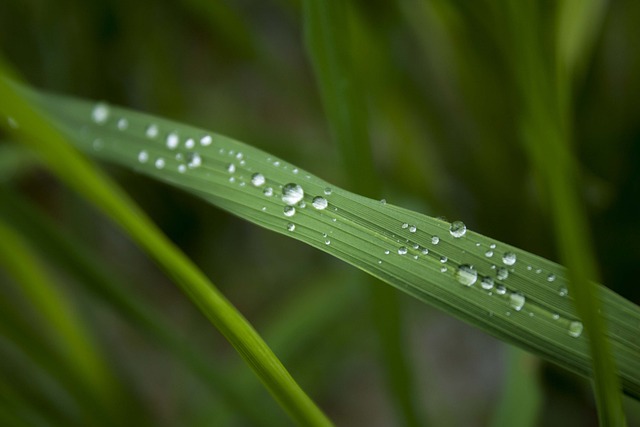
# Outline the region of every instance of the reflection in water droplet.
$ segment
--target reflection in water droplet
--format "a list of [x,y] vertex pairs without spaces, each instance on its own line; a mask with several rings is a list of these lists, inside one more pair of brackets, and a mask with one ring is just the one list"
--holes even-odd
[[526,299],[524,295],[517,293],[511,293],[509,297],[509,305],[517,311],[520,311],[523,307],[525,305]]
[[145,163],[148,161],[149,157],[149,155],[147,151],[145,150],[143,150],[138,153],[138,161],[141,163]]
[[203,146],[209,146],[212,142],[212,137],[209,135],[203,135],[200,140],[200,144]]
[[290,217],[292,217],[296,212],[295,208],[292,206],[285,206],[283,211],[285,216]]
[[320,196],[316,196],[313,200],[312,203],[313,207],[319,210],[321,210],[325,209],[328,205],[328,201],[324,198]]
[[456,221],[450,224],[450,234],[455,238],[459,238],[465,235],[467,228],[466,230],[466,225],[461,221]]
[[516,254],[512,252],[507,252],[503,255],[502,260],[505,265],[511,266],[515,264],[516,262]]
[[569,329],[568,331],[570,336],[571,336],[575,338],[581,337],[580,336],[583,330],[583,324],[579,321],[572,321],[569,325]]
[[291,223],[288,223],[287,226],[287,230],[291,232],[293,232],[294,231],[296,227],[295,224]]
[[398,249],[398,254],[403,255],[405,255],[407,252],[408,251],[406,247],[403,246]]
[[147,126],[145,132],[146,137],[151,138],[155,138],[159,134],[159,130],[157,125],[155,124],[151,124]]
[[92,111],[92,118],[95,123],[100,124],[104,124],[107,120],[109,116],[110,112],[109,108],[107,104],[101,102],[101,103],[96,104]]
[[259,187],[265,184],[266,180],[265,176],[263,174],[259,173],[254,173],[251,178],[251,182],[255,187]]
[[463,264],[457,269],[454,276],[458,282],[466,286],[472,286],[476,282],[477,278],[477,271],[471,265]]
[[497,270],[496,277],[500,280],[504,280],[508,278],[509,277],[509,273],[507,269],[503,268],[498,268]]
[[438,244],[440,240],[438,236],[432,236],[431,241],[431,242],[433,245],[437,245]]
[[491,290],[494,286],[494,282],[493,278],[489,277],[490,276],[486,276],[481,279],[481,287],[486,290]]
[[176,132],[172,132],[167,135],[166,140],[166,144],[167,148],[172,149],[172,150],[178,147],[179,143],[179,137],[177,133]]
[[271,197],[273,194],[273,188],[269,187],[267,187],[263,190],[263,194],[268,197]]
[[158,158],[155,162],[155,166],[157,169],[161,169],[164,168],[165,164],[165,160],[162,158]]
[[289,183],[284,186],[282,192],[283,194],[282,201],[288,205],[294,205],[302,200],[304,196],[304,192],[301,186],[297,184],[293,183]]

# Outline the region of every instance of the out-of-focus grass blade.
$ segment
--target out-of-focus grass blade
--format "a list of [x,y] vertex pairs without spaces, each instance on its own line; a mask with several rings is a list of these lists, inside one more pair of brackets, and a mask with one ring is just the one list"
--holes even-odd
[[[437,307],[504,340],[541,356],[571,371],[590,377],[592,372],[588,343],[571,294],[567,291],[568,277],[564,267],[522,250],[468,230],[461,224],[448,222],[348,192],[274,156],[240,142],[193,127],[121,108],[29,91],[29,97],[43,108],[78,147],[99,157],[184,189],[242,218],[304,242],[346,261],[421,300]],[[640,397],[640,308],[602,286],[597,286],[597,295],[602,308],[602,320],[607,325],[606,334],[619,369],[625,391],[636,398]]]
[[[294,420],[302,424],[329,426],[330,422],[293,379],[266,344],[237,310],[233,307],[196,266],[163,235],[133,201],[126,196],[119,187],[93,167],[89,162],[68,145],[64,137],[37,111],[31,105],[13,84],[0,75],[0,115],[17,123],[18,132],[26,143],[36,148],[49,167],[65,182],[92,202],[119,225],[172,276],[174,280],[214,325],[218,328],[255,372],[272,395]],[[96,118],[101,121],[102,108],[96,112]],[[127,128],[124,123],[120,121],[120,128]]]

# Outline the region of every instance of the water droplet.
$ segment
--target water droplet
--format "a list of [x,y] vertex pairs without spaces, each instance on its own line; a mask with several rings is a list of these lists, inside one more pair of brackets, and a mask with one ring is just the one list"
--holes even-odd
[[234,183],[236,181],[235,176],[234,178],[233,176],[229,178],[229,182],[232,183]]
[[166,140],[166,147],[172,150],[177,148],[179,144],[179,137],[177,133],[176,132],[172,132],[167,135]]
[[449,259],[445,256],[441,256],[440,258],[440,262],[442,263],[446,263],[448,260]]
[[181,173],[185,173],[187,169],[186,165],[182,164],[181,163],[178,167],[178,172]]
[[431,241],[431,242],[433,245],[437,245],[438,244],[440,240],[438,236],[432,236]]
[[421,252],[423,255],[427,255],[429,254],[429,250],[427,248],[423,248]]
[[259,173],[254,173],[251,178],[251,182],[255,187],[259,187],[265,184],[266,180],[265,176],[263,174]]
[[325,239],[325,243],[326,245],[330,245],[331,243],[330,239]]
[[138,153],[138,161],[141,163],[145,163],[148,161],[149,157],[149,155],[147,151],[145,150],[143,150]]
[[298,207],[300,207],[302,209],[306,208],[306,204],[304,200],[298,203]]
[[293,174],[297,174],[299,173],[299,169],[298,168],[294,168],[292,171]]
[[554,313],[552,316],[552,317],[554,320],[558,320],[560,317],[561,316],[557,313]]
[[312,203],[313,207],[319,210],[321,210],[325,209],[328,205],[328,201],[324,198],[320,196],[316,196],[313,200]]
[[481,287],[486,290],[491,290],[494,286],[494,281],[491,277],[485,276],[481,279]]
[[126,130],[128,127],[128,120],[125,118],[120,118],[117,122],[117,128],[120,130]]
[[195,142],[193,138],[188,138],[185,142],[185,148],[188,149],[193,149],[195,146]]
[[296,212],[295,208],[292,206],[285,206],[283,211],[285,216],[290,217],[292,217]]
[[417,231],[417,227],[415,225],[411,225],[409,228],[409,232],[411,233],[415,233]]
[[448,270],[449,269],[445,266],[443,266],[440,268],[440,272],[443,273],[447,272]]
[[291,232],[293,232],[294,231],[296,227],[295,224],[291,223],[288,223],[287,226],[287,230]]
[[203,135],[200,140],[200,144],[203,146],[209,146],[212,142],[212,137],[209,135]]
[[550,282],[551,282],[555,281],[556,277],[555,274],[551,273],[547,276],[547,281]]
[[151,138],[155,138],[159,134],[159,130],[157,125],[155,124],[151,124],[147,126],[145,132],[146,137]]
[[92,111],[92,118],[95,123],[100,124],[104,124],[108,119],[110,112],[108,105],[102,102],[96,104]]
[[236,168],[235,164],[232,163],[228,165],[226,169],[228,173],[235,173],[236,169]]
[[398,254],[403,255],[407,254],[407,248],[403,246],[398,249]]
[[273,165],[276,167],[279,167],[281,163],[279,162],[281,161],[274,161]]
[[463,264],[458,267],[456,271],[454,276],[459,283],[466,286],[472,286],[477,280],[477,271],[471,265]]
[[583,330],[583,324],[579,321],[572,321],[569,325],[569,330],[568,328],[569,335],[575,338],[578,338],[581,334]]
[[566,287],[561,287],[559,290],[559,295],[562,297],[566,296],[568,293],[568,291]]
[[327,195],[327,196],[332,194],[332,189],[330,187],[326,187],[324,190],[324,194]]
[[515,264],[516,262],[516,254],[512,252],[507,252],[503,254],[502,260],[505,265],[511,266]]
[[300,185],[293,183],[289,183],[284,186],[282,191],[283,195],[282,199],[285,204],[290,205],[294,205],[303,199],[304,195],[304,191]]
[[155,162],[155,166],[157,169],[161,169],[164,168],[165,164],[165,160],[162,158],[158,158]]
[[450,224],[450,234],[455,238],[459,238],[465,235],[467,229],[465,224],[460,221],[456,221]]
[[242,152],[238,152],[235,157],[237,158],[235,159],[242,160],[244,156]]
[[506,293],[506,288],[504,286],[500,285],[496,287],[496,293],[499,295],[505,295]]
[[381,199],[380,202],[381,204],[385,205],[387,203],[386,199]]
[[403,223],[401,227],[403,229],[405,229],[409,227],[409,224],[407,223]]
[[273,194],[273,189],[271,187],[267,187],[263,190],[263,194],[268,197],[271,197]]
[[511,307],[517,311],[520,311],[523,307],[525,305],[526,299],[524,295],[517,293],[511,293],[509,297],[509,303]]
[[496,244],[490,244],[490,246],[488,246],[492,249],[495,249],[496,248]]
[[390,251],[389,250],[385,250],[384,253],[385,255],[389,255],[390,253]]
[[198,167],[202,164],[202,160],[200,155],[197,153],[192,152],[187,154],[187,164],[189,168],[194,168]]
[[102,140],[103,139],[97,138],[93,141],[92,145],[93,149],[97,151],[101,150],[103,148],[104,144]]
[[490,249],[485,252],[485,256],[489,258],[493,257],[494,253],[492,249],[491,251]]
[[503,268],[498,268],[497,271],[496,277],[500,280],[505,280],[509,277],[509,273],[507,269]]

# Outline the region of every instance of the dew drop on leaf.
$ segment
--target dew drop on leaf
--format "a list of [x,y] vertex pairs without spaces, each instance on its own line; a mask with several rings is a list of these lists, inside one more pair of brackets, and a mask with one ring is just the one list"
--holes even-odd
[[266,180],[265,176],[263,174],[259,173],[254,173],[251,178],[251,182],[253,186],[258,187],[259,187],[265,184]]
[[449,233],[455,238],[459,238],[465,235],[467,228],[466,230],[466,225],[461,221],[456,221],[452,223],[451,222]]
[[108,119],[110,112],[109,108],[107,104],[101,102],[101,103],[96,104],[91,113],[93,121],[97,124],[104,124]]
[[505,265],[511,266],[515,264],[516,262],[516,254],[512,252],[507,252],[503,255],[502,260]]
[[302,200],[304,196],[304,192],[301,186],[297,184],[293,183],[289,183],[284,186],[282,191],[283,195],[282,199],[285,204],[290,205],[294,205]]
[[212,142],[212,137],[209,135],[203,135],[200,140],[200,144],[203,146],[209,146]]
[[398,249],[398,254],[403,255],[407,254],[407,248],[403,246]]
[[165,160],[162,158],[158,158],[155,162],[155,167],[158,169],[163,169],[165,165]]
[[283,211],[285,216],[290,217],[291,217],[296,214],[296,209],[292,206],[285,206]]
[[148,161],[149,157],[149,155],[147,151],[145,150],[143,150],[138,153],[138,161],[141,163],[145,163]]
[[579,338],[582,333],[583,329],[583,324],[579,321],[572,321],[569,325],[569,330],[568,328],[569,335],[575,338]]
[[228,165],[226,169],[228,173],[235,173],[236,169],[236,168],[235,164],[232,163]]
[[151,138],[155,138],[159,134],[159,130],[157,125],[155,124],[151,124],[147,126],[145,132],[146,137]]
[[555,281],[556,277],[555,274],[551,273],[547,276],[547,281],[550,282],[551,282]]
[[509,277],[509,273],[507,269],[503,268],[498,268],[496,277],[500,280],[505,280]]
[[194,168],[198,167],[202,164],[202,160],[200,155],[197,153],[188,153],[187,156],[187,163],[189,168]]
[[327,196],[332,194],[332,189],[330,187],[326,187],[324,190],[324,194],[327,195]]
[[509,297],[509,303],[511,307],[517,311],[521,310],[525,304],[526,300],[525,296],[519,293],[511,293]]
[[499,295],[505,295],[506,293],[506,288],[504,286],[500,285],[496,287],[496,293]]
[[320,196],[316,196],[313,200],[312,203],[313,207],[319,210],[324,210],[328,205],[328,201],[324,198]]
[[465,286],[472,286],[477,280],[477,272],[472,266],[467,264],[463,264],[458,267],[456,271],[454,276],[458,282]]
[[296,227],[295,224],[291,223],[288,223],[287,226],[287,230],[291,232],[293,232],[294,231]]
[[117,128],[122,131],[127,129],[128,127],[128,120],[125,118],[120,118],[117,122]]
[[268,197],[271,197],[273,194],[273,188],[269,187],[267,187],[263,190],[263,194]]
[[437,245],[438,244],[440,240],[438,236],[432,236],[431,241],[431,242],[433,245]]
[[195,142],[193,138],[188,138],[185,142],[185,148],[188,149],[193,149],[195,146]]
[[411,233],[415,233],[417,231],[417,227],[415,225],[411,225],[409,228],[409,232]]
[[172,150],[177,148],[179,144],[179,137],[177,133],[176,132],[172,132],[167,135],[166,140],[166,147]]
[[487,276],[486,276],[482,278],[480,283],[482,288],[486,290],[491,290],[494,286],[494,281],[491,277]]

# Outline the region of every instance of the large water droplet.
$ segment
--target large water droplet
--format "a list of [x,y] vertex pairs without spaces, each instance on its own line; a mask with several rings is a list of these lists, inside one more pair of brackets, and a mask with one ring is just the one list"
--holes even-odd
[[407,248],[403,246],[398,249],[398,254],[403,255],[407,254]]
[[151,124],[147,126],[145,132],[146,137],[151,138],[155,138],[159,134],[159,130],[157,125],[155,124]]
[[577,338],[582,334],[583,328],[583,324],[579,321],[572,321],[569,325],[569,330],[568,328],[569,335],[575,338]]
[[265,184],[266,180],[265,176],[263,174],[259,173],[254,173],[251,178],[251,182],[255,187],[259,187]]
[[496,277],[500,280],[505,280],[509,277],[509,273],[507,269],[503,268],[498,268],[497,271]]
[[523,307],[525,305],[526,299],[524,295],[517,293],[511,293],[509,297],[509,305],[517,311],[520,311]]
[[149,157],[149,155],[147,151],[145,150],[143,150],[138,153],[138,161],[141,163],[145,163],[148,161]]
[[459,221],[454,221],[456,222],[451,223],[450,230],[449,230],[451,235],[455,238],[459,238],[465,235],[466,231],[466,226],[463,222]]
[[505,265],[511,266],[515,264],[516,262],[516,254],[512,252],[507,252],[503,254],[502,260]]
[[476,282],[477,278],[477,272],[471,265],[464,264],[457,268],[454,276],[458,282],[466,286],[472,286]]
[[167,135],[166,140],[166,147],[172,150],[177,148],[179,144],[179,137],[177,133],[176,132],[172,132]]
[[489,277],[490,276],[486,276],[481,279],[481,287],[486,290],[491,290],[494,286],[494,282],[493,278]]
[[292,206],[285,206],[283,211],[285,216],[290,217],[292,217],[296,212],[295,208]]
[[328,201],[324,198],[320,196],[316,196],[313,200],[312,203],[313,207],[319,210],[321,210],[325,209],[328,205]]
[[283,194],[282,201],[288,205],[294,205],[303,199],[304,195],[304,191],[300,185],[293,183],[289,183],[284,186],[282,192]]
[[95,123],[100,124],[104,124],[108,119],[110,112],[109,108],[107,104],[101,102],[101,103],[96,104],[92,111],[92,118]]

